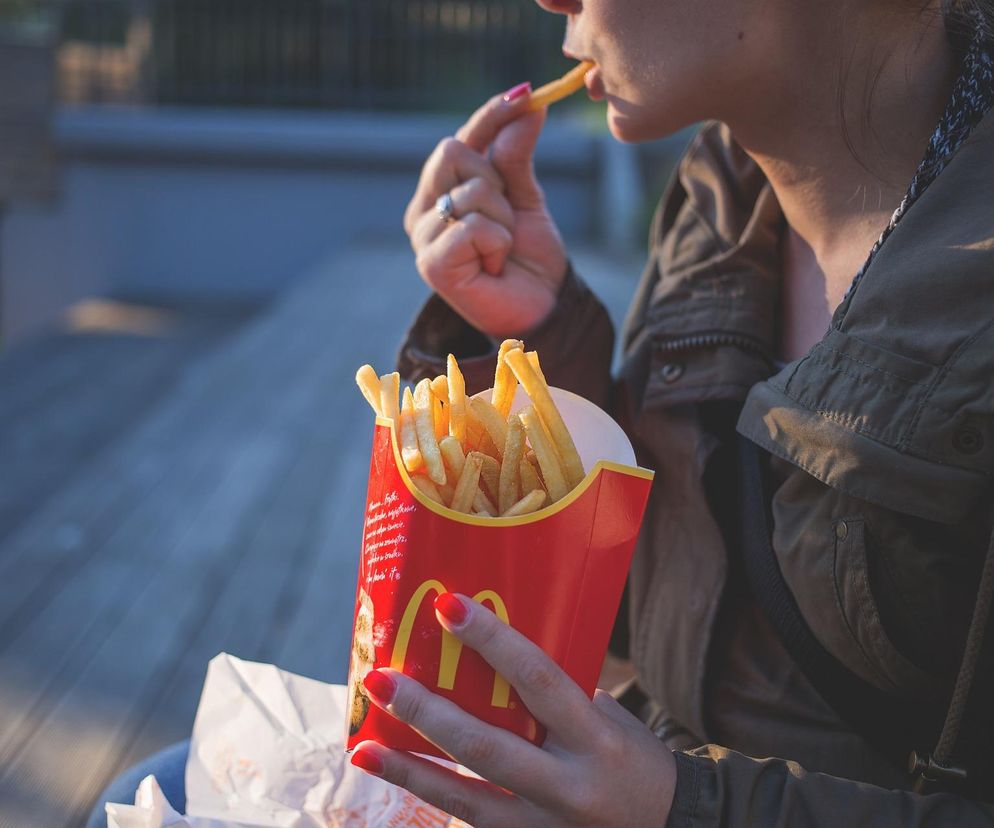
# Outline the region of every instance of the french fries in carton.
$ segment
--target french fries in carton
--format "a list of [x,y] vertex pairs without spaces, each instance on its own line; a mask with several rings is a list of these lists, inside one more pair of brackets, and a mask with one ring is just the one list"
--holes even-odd
[[540,646],[592,697],[601,669],[654,473],[637,467],[629,440],[610,416],[584,398],[546,385],[537,356],[514,339],[500,346],[493,388],[468,399],[458,363],[450,355],[447,374],[399,392],[396,374],[379,377],[369,365],[357,372],[357,383],[376,413],[349,676],[348,750],[369,738],[390,747],[443,757],[439,749],[371,703],[361,681],[370,670],[387,666],[401,671],[483,720],[540,745],[546,735],[507,680],[438,624],[433,611],[433,598],[447,591],[467,594]]

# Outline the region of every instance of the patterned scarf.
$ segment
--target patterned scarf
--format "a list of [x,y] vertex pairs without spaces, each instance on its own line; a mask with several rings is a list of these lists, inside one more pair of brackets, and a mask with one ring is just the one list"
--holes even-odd
[[947,165],[974,128],[994,104],[994,59],[991,52],[992,44],[985,35],[985,27],[978,22],[972,27],[973,36],[964,56],[962,70],[954,85],[951,96],[943,115],[932,135],[924,156],[901,203],[893,214],[887,226],[879,237],[846,293],[836,318],[838,325],[848,308],[851,298],[875,256],[902,218]]

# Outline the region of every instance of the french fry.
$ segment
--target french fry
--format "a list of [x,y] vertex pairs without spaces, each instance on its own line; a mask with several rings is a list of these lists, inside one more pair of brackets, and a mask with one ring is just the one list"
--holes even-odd
[[495,446],[498,459],[502,458],[507,435],[507,424],[505,420],[493,405],[480,397],[472,397],[470,401],[470,407],[475,416],[484,426]]
[[449,434],[461,442],[465,442],[467,437],[466,431],[467,427],[466,418],[468,404],[465,389],[465,379],[454,356],[450,354],[447,359],[447,379],[449,410]]
[[521,491],[529,492],[537,489],[544,490],[544,486],[540,478],[531,461],[527,457],[522,459],[520,466],[520,475]]
[[518,413],[526,430],[528,440],[535,452],[550,499],[554,502],[559,500],[570,491],[554,446],[534,406],[530,405]]
[[519,484],[520,474],[520,467],[523,457],[525,442],[525,433],[523,424],[517,415],[512,415],[508,421],[507,437],[504,449],[499,478],[499,491],[498,504],[499,514],[503,514],[519,500],[521,488]]
[[468,409],[466,420],[466,435],[463,442],[467,448],[475,450],[480,448],[481,442],[486,435],[486,431],[482,423],[473,415],[472,411]]
[[[531,399],[534,407],[546,428],[561,459],[564,473],[570,489],[579,484],[586,474],[571,435],[555,405],[548,387],[540,378],[523,352],[513,350],[508,352],[505,358]],[[544,477],[551,496],[552,489],[545,466],[537,446],[532,441],[532,445],[539,457]],[[531,432],[528,437],[531,443]]]
[[449,433],[448,418],[448,384],[445,375],[440,375],[431,382],[432,391],[434,398],[434,420],[436,439],[440,440]]
[[399,400],[400,378],[399,373],[394,372],[392,373],[383,375],[379,378],[381,387],[380,402],[380,409],[382,416],[389,418],[396,423],[399,419],[400,414],[399,407]]
[[444,484],[437,487],[442,498],[443,505],[450,506],[454,497],[454,487],[451,480]]
[[466,513],[470,513],[479,485],[481,466],[480,455],[472,451],[467,457],[456,487],[450,506],[453,510]]
[[528,106],[529,111],[535,111],[557,102],[577,92],[584,84],[584,75],[596,65],[590,61],[583,61],[561,78],[547,84],[532,92],[529,99]]
[[545,503],[545,492],[541,490],[533,490],[526,495],[504,512],[502,513],[501,517],[513,517],[528,514],[537,511]]
[[530,351],[525,353],[533,369],[543,383],[548,384],[541,368],[538,353],[535,351]]
[[481,486],[491,501],[496,503],[499,499],[499,491],[500,465],[498,461],[492,457],[481,452],[475,452],[480,456],[482,465],[481,474]]
[[434,501],[442,505],[445,505],[441,494],[433,482],[426,477],[419,475],[415,475],[410,478],[415,486],[425,495]]
[[484,429],[479,441],[478,449],[477,450],[495,459],[499,459],[499,452],[496,445],[486,429]]
[[474,496],[473,507],[476,513],[492,517],[496,517],[498,513],[497,509],[478,485],[476,496]]
[[409,387],[404,387],[403,402],[400,414],[400,423],[399,434],[401,445],[401,455],[405,466],[408,471],[413,473],[424,467],[424,461],[419,447],[415,422],[415,416],[413,395]]
[[524,345],[520,340],[507,339],[500,346],[497,358],[495,376],[491,397],[491,402],[504,419],[508,417],[518,383],[517,379],[505,361],[504,357],[509,350],[516,349],[523,349]]
[[448,470],[452,475],[457,481],[462,472],[463,465],[465,461],[465,455],[460,441],[451,435],[442,439],[439,443],[439,448],[443,458],[443,462]]
[[419,446],[425,465],[428,476],[433,482],[439,485],[445,485],[447,478],[435,434],[434,420],[433,396],[431,390],[430,380],[422,379],[414,389],[414,400],[415,425],[417,433]]
[[379,378],[372,366],[365,364],[356,372],[356,382],[362,394],[377,415],[381,414],[380,402],[381,390]]

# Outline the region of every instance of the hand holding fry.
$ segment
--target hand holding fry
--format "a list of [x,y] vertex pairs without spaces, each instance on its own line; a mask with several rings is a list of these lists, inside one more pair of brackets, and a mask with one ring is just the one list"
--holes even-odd
[[[544,121],[544,112],[528,112],[526,96],[507,102],[499,94],[482,106],[454,136],[443,140],[426,162],[417,189],[405,213],[404,225],[416,255],[417,268],[422,278],[468,321],[491,336],[502,337],[533,329],[551,312],[567,269],[566,252],[534,173],[533,152]],[[442,221],[435,204],[442,195],[450,195],[453,208],[452,221]]]

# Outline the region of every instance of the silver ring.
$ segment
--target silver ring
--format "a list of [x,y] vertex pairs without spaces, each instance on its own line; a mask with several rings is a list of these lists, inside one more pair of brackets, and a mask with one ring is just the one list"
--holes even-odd
[[456,220],[455,213],[455,205],[450,193],[445,193],[436,200],[435,208],[441,221],[447,224],[454,222]]

